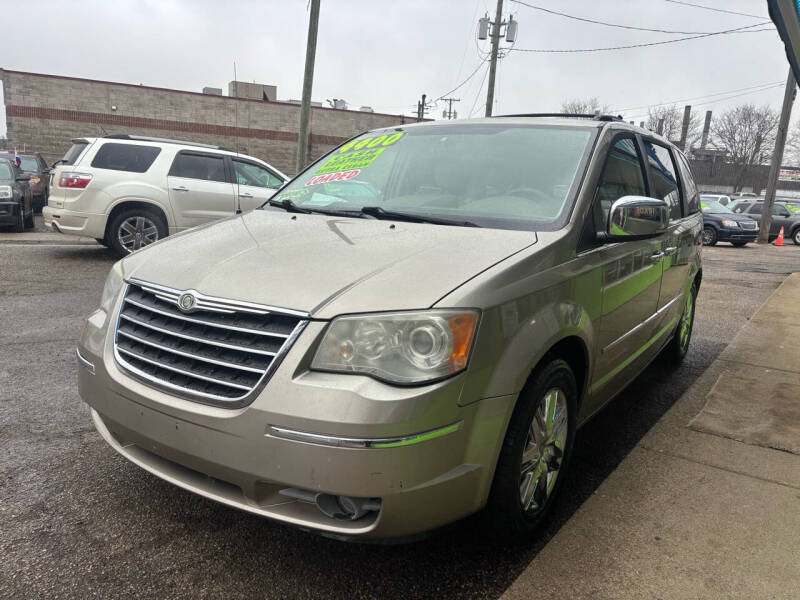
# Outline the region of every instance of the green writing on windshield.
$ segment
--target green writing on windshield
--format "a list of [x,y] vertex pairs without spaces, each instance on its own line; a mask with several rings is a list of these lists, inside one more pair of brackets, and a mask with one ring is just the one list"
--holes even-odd
[[384,134],[353,140],[345,144],[316,171],[315,175],[355,170],[363,170],[373,162],[385,151],[386,147],[393,145],[404,136],[404,132],[398,132],[391,134]]

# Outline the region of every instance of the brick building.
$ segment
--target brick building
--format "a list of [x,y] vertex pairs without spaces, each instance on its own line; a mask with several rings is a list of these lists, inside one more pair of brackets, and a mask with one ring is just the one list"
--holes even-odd
[[[289,174],[294,174],[300,109],[296,104],[273,101],[277,91],[273,86],[258,86],[257,98],[223,96],[137,85],[15,71],[2,69],[2,74],[9,147],[41,152],[49,163],[59,159],[69,147],[71,138],[88,136],[96,137],[114,133],[127,133],[185,140],[219,145],[260,158]],[[319,107],[311,107],[309,157],[316,158],[353,135],[365,130],[413,121],[413,117]],[[244,96],[244,87],[240,83],[239,95]]]

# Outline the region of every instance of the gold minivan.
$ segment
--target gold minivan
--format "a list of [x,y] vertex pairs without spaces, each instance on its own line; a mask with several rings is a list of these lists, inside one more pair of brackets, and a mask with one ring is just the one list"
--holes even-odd
[[576,431],[653,361],[680,361],[688,350],[701,275],[702,214],[687,160],[668,140],[612,117],[556,118],[529,115],[394,127],[358,135],[302,171],[259,210],[174,236],[135,252],[113,266],[104,287],[100,308],[88,317],[78,348],[80,391],[102,436],[116,451],[148,471],[183,488],[240,509],[337,537],[388,538],[420,534],[484,509],[495,531],[512,537],[532,532],[554,502],[570,458]]

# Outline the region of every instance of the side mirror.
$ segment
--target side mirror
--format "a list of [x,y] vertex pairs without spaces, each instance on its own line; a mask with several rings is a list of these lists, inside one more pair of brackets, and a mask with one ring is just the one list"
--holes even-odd
[[650,238],[665,232],[669,221],[669,205],[663,200],[639,196],[625,196],[613,202],[609,214],[606,229],[600,237],[604,241],[627,241]]

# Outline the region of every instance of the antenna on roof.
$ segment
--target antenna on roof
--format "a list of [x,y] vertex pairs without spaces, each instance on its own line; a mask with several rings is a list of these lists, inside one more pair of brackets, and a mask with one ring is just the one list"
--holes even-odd
[[[234,103],[234,117],[235,121],[234,134],[234,142],[235,140],[234,150],[237,156],[239,155],[238,140],[238,80],[235,60],[233,63],[234,77],[234,93],[236,97],[236,101]],[[239,183],[238,175],[236,175],[235,164],[234,165],[234,177],[236,181],[236,190],[235,213],[240,215],[242,212],[241,207]]]

